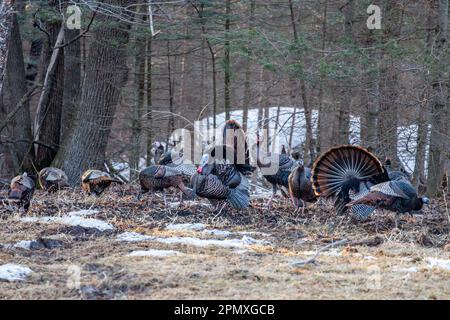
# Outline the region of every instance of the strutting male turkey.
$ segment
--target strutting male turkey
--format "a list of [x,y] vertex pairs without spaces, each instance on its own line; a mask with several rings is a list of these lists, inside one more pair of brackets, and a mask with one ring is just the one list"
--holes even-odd
[[419,198],[416,191],[405,174],[394,174],[393,170],[387,170],[375,156],[363,148],[354,146],[341,146],[329,150],[316,161],[313,168],[313,184],[316,194],[326,197],[336,196],[335,206],[338,212],[343,212],[350,207],[352,214],[361,219],[366,219],[377,207],[400,213],[404,213],[422,209],[423,204],[430,202],[427,198]]
[[195,165],[188,163],[184,163],[183,152],[177,152],[173,150],[166,151],[168,152],[163,153],[158,162],[158,165],[163,165],[177,169],[183,176],[183,182],[186,186],[190,188],[192,187],[191,183],[191,179],[193,175],[197,172],[197,168]]
[[300,165],[293,169],[288,178],[289,188],[289,193],[294,206],[296,208],[302,207],[303,212],[306,206],[306,202],[317,202],[317,197],[313,189],[311,181],[311,169],[303,166],[304,165]]
[[28,212],[35,189],[35,183],[32,178],[30,178],[25,172],[21,175],[17,176],[11,180],[10,186],[10,190],[8,195],[8,199],[12,201],[17,202],[20,207],[23,207]]
[[55,192],[65,188],[69,187],[68,178],[64,171],[60,169],[52,167],[48,167],[41,170],[38,175],[38,180],[41,188],[49,192]]
[[184,185],[183,180],[183,174],[178,168],[161,165],[152,165],[142,170],[139,175],[139,179],[141,187],[141,192],[139,197],[144,193],[150,192],[153,200],[154,192],[159,191],[163,191],[164,199],[165,206],[167,206],[166,195],[165,190],[173,187],[179,189],[184,196],[188,199],[192,199],[194,197],[192,191]]
[[[353,145],[341,145],[343,146],[334,147],[323,154],[315,161],[312,170],[312,184],[316,195],[325,198],[335,198],[335,211],[339,214],[346,212],[348,203],[355,199],[364,195],[373,186],[388,181],[389,178],[387,173],[379,159],[369,151],[361,147]],[[372,206],[360,204],[352,207],[351,214],[358,218],[363,219],[369,216],[376,209]]]
[[81,178],[82,182],[82,186],[83,190],[89,194],[94,194],[98,196],[102,194],[105,190],[107,188],[111,185],[111,183],[123,184],[123,182],[117,179],[111,177],[108,173],[98,170],[88,170],[84,172]]
[[[263,153],[261,149],[261,144],[262,140],[257,135],[256,151],[256,155],[257,163],[258,167],[262,170],[263,176],[272,186],[272,194],[267,204],[269,207],[271,204],[273,199],[277,192],[278,187],[279,187],[283,195],[287,198],[289,194],[288,187],[289,189],[289,176],[294,169],[300,165],[300,162],[295,160],[284,153],[280,154]],[[268,170],[268,168],[274,168],[277,170],[271,174],[264,174],[264,171]]]
[[219,213],[227,203],[233,208],[238,210],[247,208],[250,203],[250,185],[246,176],[252,173],[255,168],[250,165],[249,150],[245,135],[239,123],[234,120],[228,120],[224,127],[222,139],[223,144],[216,145],[203,155],[202,159],[196,174],[192,177],[193,190],[196,195],[207,199],[216,204],[221,201],[225,202]]

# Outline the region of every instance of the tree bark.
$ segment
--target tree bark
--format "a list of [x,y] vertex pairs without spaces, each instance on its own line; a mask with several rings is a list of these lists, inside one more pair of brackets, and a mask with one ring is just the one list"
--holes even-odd
[[[139,166],[141,154],[142,130],[142,116],[144,108],[145,98],[145,59],[141,59],[145,54],[145,39],[139,33],[139,28],[136,24],[134,32],[134,45],[135,49],[134,64],[134,75],[133,82],[134,98],[132,110],[130,148],[129,164],[130,166],[130,180],[133,181],[137,179],[139,172]],[[143,20],[137,17],[137,22],[143,22]]]
[[0,29],[0,95],[3,89],[3,84],[7,66],[7,61],[9,46],[9,40],[11,35],[12,23],[14,0],[4,0],[0,5],[0,25],[2,26]]
[[[64,48],[64,78],[63,105],[61,117],[61,136],[60,141],[64,141],[67,137],[73,124],[74,120],[80,100],[81,92],[81,39],[72,43]],[[80,30],[70,30],[66,28],[65,31],[65,42],[66,42],[80,35]]]
[[231,0],[226,0],[225,34],[224,55],[224,61],[223,59],[224,65],[224,105],[226,120],[230,119],[230,110],[231,106],[230,95],[231,87],[230,89],[231,82],[230,47],[230,26],[231,4]]
[[[128,40],[127,23],[110,16],[100,15],[97,19],[97,26],[92,29],[93,37],[86,63],[86,70],[83,83],[83,90],[74,128],[70,138],[66,140],[54,162],[55,166],[62,167],[66,172],[71,184],[79,183],[81,174],[88,168],[102,168],[106,157],[106,149],[120,93],[120,88],[124,85],[126,78],[126,57],[125,46]],[[110,5],[122,6],[126,4],[126,0],[108,0],[103,2]]]
[[[35,164],[38,170],[43,168],[49,166],[55,157],[60,144],[61,132],[61,117],[63,106],[64,78],[64,48],[54,48],[64,43],[64,27],[60,21],[50,20],[45,23],[45,28],[49,34],[49,38],[45,45],[44,52],[41,63],[43,68],[41,73],[43,77],[43,90],[39,99],[34,124],[34,139],[40,141],[53,148],[48,148],[38,144],[35,149]],[[53,14],[57,16],[57,2],[49,1],[54,10]]]
[[15,110],[17,105],[20,104],[20,108],[14,114],[7,125],[7,131],[6,138],[11,139],[18,142],[8,146],[2,144],[0,140],[4,152],[10,152],[10,158],[12,161],[11,171],[7,172],[7,177],[16,174],[22,171],[32,172],[33,155],[31,151],[32,144],[31,123],[31,119],[28,98],[21,100],[27,95],[27,90],[24,59],[21,39],[20,28],[16,14],[13,14],[11,18],[12,27],[10,32],[6,63],[3,91],[0,95],[0,114],[4,120],[9,114]]
[[[349,85],[349,80],[352,78],[347,75],[341,83],[342,87],[340,94],[339,106],[338,127],[338,142],[341,144],[347,144],[349,141],[350,119],[351,106],[351,88]],[[345,24],[344,33],[346,42],[353,42],[353,33],[352,35],[353,24],[354,0],[349,0],[343,9]],[[348,58],[344,58],[343,63],[347,71],[351,63]]]
[[433,197],[438,195],[441,191],[441,183],[444,172],[448,150],[448,128],[447,116],[448,110],[448,89],[446,81],[448,77],[448,0],[439,0],[438,15],[438,19],[436,31],[434,54],[435,59],[433,67],[433,71],[434,77],[432,85],[432,96],[433,102],[431,112],[431,127],[430,146],[428,162],[428,172],[427,191],[429,195]]

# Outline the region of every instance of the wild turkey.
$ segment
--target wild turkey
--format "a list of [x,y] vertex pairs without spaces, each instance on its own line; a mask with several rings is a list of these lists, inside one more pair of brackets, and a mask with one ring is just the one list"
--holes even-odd
[[317,202],[317,197],[312,187],[311,178],[311,169],[303,166],[304,165],[300,165],[294,169],[288,177],[289,193],[294,206],[296,208],[302,207],[304,211],[307,202]]
[[30,205],[35,189],[35,182],[26,174],[28,173],[23,173],[23,174],[12,179],[10,185],[10,190],[8,195],[8,199],[18,203],[18,205],[22,207],[28,212]]
[[[377,184],[385,182],[389,180],[387,173],[379,159],[365,149],[358,146],[348,145],[345,145],[332,148],[319,157],[315,162],[312,169],[312,182],[314,191],[316,195],[326,198],[335,198],[335,208],[338,214],[344,213],[347,209],[347,204],[368,192],[371,187]],[[352,207],[351,213],[355,216],[362,219],[370,215],[376,208],[363,204],[359,204]]]
[[222,141],[219,140],[217,145],[211,149],[211,156],[232,164],[243,174],[247,175],[253,172],[255,169],[250,163],[250,150],[249,150],[247,138],[242,126],[235,120],[226,120],[223,130],[222,137]]
[[154,162],[156,165],[159,161],[161,157],[164,153],[164,147],[159,141],[155,141],[152,145],[152,150],[151,150],[154,157]]
[[205,154],[202,158],[201,162],[198,168],[198,173],[192,177],[193,192],[198,196],[209,199],[213,203],[223,200],[235,209],[244,209],[248,207],[250,202],[250,186],[244,172],[240,171],[236,165],[227,163],[224,159],[220,160],[210,161],[210,154]]
[[98,196],[102,194],[105,190],[107,188],[113,183],[123,184],[123,182],[117,179],[112,178],[108,173],[97,170],[88,170],[84,172],[81,178],[82,182],[82,186],[83,190],[89,194],[93,193]]
[[398,170],[394,170],[392,166],[392,162],[390,158],[386,157],[384,164],[384,167],[388,175],[390,181],[391,180],[400,180],[411,181],[411,177],[409,173],[405,171],[403,167]]
[[175,152],[172,150],[163,153],[158,162],[158,165],[163,165],[175,168],[180,171],[183,176],[183,182],[187,187],[192,187],[190,181],[193,175],[197,172],[197,168],[195,165],[187,163],[183,163],[183,152]]
[[61,189],[69,187],[68,178],[64,171],[60,169],[52,167],[48,167],[41,170],[38,175],[38,178],[41,188],[50,192],[55,192]]
[[[282,193],[285,197],[288,197],[289,191],[288,192],[289,184],[289,176],[292,171],[301,164],[292,158],[285,154],[271,154],[261,155],[260,145],[261,141],[257,135],[256,152],[256,156],[258,167],[263,171],[263,176],[272,186],[272,194],[267,204],[269,206],[271,205],[273,198],[276,194],[278,188],[279,186]],[[270,167],[276,169],[275,173],[269,174],[264,174],[264,171],[268,171]]]
[[[179,189],[182,193],[188,199],[192,199],[194,196],[192,192],[189,188],[186,188],[183,182],[183,174],[176,168],[167,166],[159,165],[152,165],[142,170],[139,175],[139,179],[141,187],[141,192],[139,197],[144,193],[151,192],[153,196],[156,191],[164,191],[167,189],[173,187]],[[165,192],[164,193],[164,198],[165,206],[167,206],[166,196]]]
[[425,197],[418,197],[416,190],[414,188],[409,181],[403,179],[399,180],[389,181],[372,186],[369,191],[362,196],[350,202],[347,206],[352,207],[356,205],[361,205],[372,206],[372,207],[385,209],[399,213],[404,213],[421,210],[424,204],[429,204],[429,199]]

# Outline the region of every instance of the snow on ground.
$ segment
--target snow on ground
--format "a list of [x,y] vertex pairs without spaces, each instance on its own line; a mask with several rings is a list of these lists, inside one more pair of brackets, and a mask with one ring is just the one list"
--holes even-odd
[[246,248],[251,245],[268,245],[271,243],[266,240],[258,240],[248,236],[244,236],[240,239],[202,239],[195,237],[156,237],[148,236],[133,232],[124,232],[126,233],[119,234],[116,239],[119,241],[133,242],[146,241],[153,241],[161,243],[170,244],[182,244],[195,246],[202,247],[212,246],[230,248]]
[[448,270],[450,271],[450,259],[443,259],[428,257],[430,258],[426,258],[427,263],[430,268],[436,267],[441,269]]
[[413,267],[404,268],[394,267],[393,270],[394,272],[407,273],[414,273],[418,272],[418,268],[415,266],[411,266]]
[[130,242],[137,242],[151,240],[155,238],[155,237],[145,235],[134,232],[125,232],[120,234],[115,238],[119,241]]
[[195,223],[193,224],[187,223],[183,224],[170,224],[166,226],[166,230],[183,231],[197,231],[202,230],[206,228],[206,225],[201,223]]
[[15,264],[3,264],[5,265],[0,265],[0,280],[9,281],[22,281],[26,279],[33,271],[29,268],[21,265]]
[[134,251],[127,255],[127,256],[134,257],[166,257],[180,255],[183,253],[177,251],[171,250],[162,250],[150,249],[148,250],[140,250]]
[[202,247],[213,246],[229,248],[246,248],[251,245],[268,245],[269,243],[264,240],[257,240],[247,236],[245,236],[240,239],[225,239],[221,240],[215,239],[202,239],[194,237],[177,237],[159,238],[155,238],[154,241],[167,244],[182,244],[195,246]]
[[202,231],[202,233],[213,236],[220,237],[228,237],[232,235],[232,232],[227,231],[223,230],[215,229],[206,229]]
[[73,226],[78,226],[86,228],[93,228],[102,231],[115,230],[114,226],[108,223],[101,220],[89,218],[85,218],[82,216],[91,215],[97,212],[92,210],[83,210],[71,212],[61,217],[51,217],[47,216],[39,217],[24,217],[20,218],[20,221],[28,223],[40,222],[45,223],[56,223]]

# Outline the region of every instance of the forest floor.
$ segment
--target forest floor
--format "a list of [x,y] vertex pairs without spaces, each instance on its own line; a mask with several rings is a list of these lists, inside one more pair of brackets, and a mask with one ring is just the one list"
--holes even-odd
[[19,212],[7,204],[0,204],[0,299],[294,299],[450,299],[450,219],[444,201],[435,201],[419,215],[401,215],[395,229],[395,215],[387,212],[378,212],[365,222],[354,221],[347,216],[336,216],[328,205],[296,213],[290,208],[286,209],[281,198],[270,211],[265,205],[267,198],[254,199],[251,209],[241,212],[228,211],[219,216],[206,202],[186,203],[179,207],[175,203],[165,210],[161,198],[156,196],[153,204],[148,199],[136,200],[136,188],[130,185],[124,189],[112,188],[98,198],[85,196],[80,190],[61,192],[52,196],[37,190],[30,213]]

